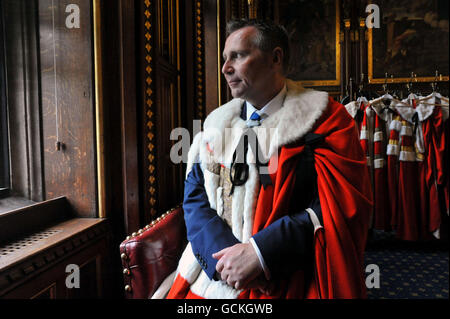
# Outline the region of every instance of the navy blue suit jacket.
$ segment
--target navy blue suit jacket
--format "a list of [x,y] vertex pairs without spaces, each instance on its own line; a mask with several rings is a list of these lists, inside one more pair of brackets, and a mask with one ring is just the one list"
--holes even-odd
[[[253,236],[273,279],[284,278],[296,270],[309,268],[312,264],[313,239],[314,227],[305,208],[312,208],[321,222],[321,207],[316,191],[314,196],[308,207],[295,207],[295,200],[290,214],[283,217],[273,223]],[[213,259],[212,254],[241,242],[233,234],[227,223],[218,216],[215,210],[210,207],[204,185],[203,173],[199,164],[194,164],[185,182],[183,206],[188,239],[190,242],[195,256],[209,278],[214,279],[217,260]],[[245,120],[246,111],[244,106],[241,116]],[[298,194],[293,196],[302,196]]]

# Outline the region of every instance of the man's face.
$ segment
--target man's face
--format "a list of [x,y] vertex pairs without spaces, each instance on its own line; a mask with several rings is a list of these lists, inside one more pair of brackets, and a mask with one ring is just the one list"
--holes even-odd
[[256,106],[254,102],[258,100],[260,96],[264,96],[264,93],[270,90],[273,83],[274,70],[271,66],[273,60],[271,55],[260,50],[254,43],[254,39],[258,32],[256,28],[252,27],[245,27],[230,34],[226,41],[223,53],[224,63],[222,70],[230,88],[233,97],[245,99]]

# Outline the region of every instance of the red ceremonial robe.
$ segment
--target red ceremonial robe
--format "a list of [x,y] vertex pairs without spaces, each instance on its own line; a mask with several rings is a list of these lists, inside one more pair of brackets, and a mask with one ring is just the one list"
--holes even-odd
[[[278,282],[275,292],[269,296],[253,289],[243,291],[238,297],[244,299],[267,298],[366,298],[363,257],[367,236],[368,226],[373,204],[371,185],[365,155],[360,147],[357,130],[352,119],[343,106],[330,98],[328,106],[314,126],[312,133],[324,135],[326,139],[314,150],[318,184],[318,189],[324,226],[315,230],[314,239],[315,260],[314,275],[306,288],[303,270],[296,271],[289,279]],[[295,170],[300,153],[305,149],[303,144],[281,146],[278,159],[278,168],[275,174],[271,174],[272,184],[265,188],[261,187],[256,208],[253,233],[258,232],[289,212],[289,203],[295,183]],[[189,284],[178,275],[169,293],[168,298],[199,298],[189,290]]]
[[385,124],[377,113],[374,114],[375,118],[374,147],[373,175],[374,177],[374,225],[375,229],[389,231],[390,229],[389,199],[387,177],[387,169],[385,151],[386,149],[384,141],[384,130]]
[[400,116],[396,114],[390,124],[390,135],[386,153],[387,153],[387,179],[389,199],[389,213],[391,217],[391,225],[393,229],[396,229],[398,220],[398,187],[399,183],[398,178],[398,159],[400,152],[400,147],[399,143],[401,126],[401,120]]
[[418,172],[418,165],[416,161],[416,155],[414,146],[413,127],[410,123],[405,120],[402,120],[401,139],[401,149],[399,159],[399,178],[398,201],[398,212],[396,224],[396,234],[399,239],[413,241],[419,240],[419,228],[420,227],[419,218],[420,200]]
[[423,131],[426,153],[426,164],[427,169],[425,175],[425,181],[428,192],[429,199],[428,200],[428,219],[425,219],[425,224],[429,227],[426,230],[425,238],[430,234],[439,229],[441,222],[441,211],[438,193],[438,187],[445,185],[445,165],[444,161],[445,145],[444,123],[441,109],[437,107],[434,110],[432,115],[426,121],[422,123],[423,127]]

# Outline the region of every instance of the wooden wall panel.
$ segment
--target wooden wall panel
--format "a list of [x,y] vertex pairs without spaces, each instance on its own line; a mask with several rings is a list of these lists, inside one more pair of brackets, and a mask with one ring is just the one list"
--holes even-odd
[[[93,83],[91,7],[91,0],[39,0],[39,15],[41,72],[44,150],[45,197],[49,199],[59,196],[66,195],[78,215],[84,217],[93,217],[97,215],[96,199],[95,138],[93,94]],[[80,28],[66,28],[66,6],[70,4],[77,4],[80,9]],[[59,152],[56,146],[58,140],[62,143]]]
[[36,201],[43,200],[43,191],[41,161],[41,139],[39,71],[39,59],[37,31],[37,2],[21,0],[7,0],[2,2],[2,13],[4,20],[4,27],[7,80],[7,95],[9,114],[10,151],[14,159],[11,163],[11,187],[13,191],[13,195],[20,196]]
[[206,95],[205,97],[206,115],[219,106],[218,75],[218,57],[217,27],[217,0],[205,0],[203,3],[204,34],[205,56],[205,87]]
[[180,46],[180,4],[178,0],[160,1],[143,0],[140,5],[141,11],[140,38],[138,42],[140,47],[140,57],[141,95],[140,110],[141,118],[142,160],[143,210],[142,215],[146,223],[181,203],[182,199],[183,179],[183,168],[181,164],[173,163],[170,157],[170,150],[175,141],[170,141],[170,134],[173,129],[182,126],[181,115],[181,69]]
[[125,226],[129,231],[135,230],[139,227],[140,219],[140,209],[139,204],[140,198],[139,191],[138,138],[136,100],[137,96],[136,91],[136,25],[135,12],[136,8],[133,1],[123,0],[119,2],[119,15],[120,31],[119,35],[120,47],[120,56],[119,63],[120,67],[121,109],[121,146],[123,189],[123,206],[125,217]]

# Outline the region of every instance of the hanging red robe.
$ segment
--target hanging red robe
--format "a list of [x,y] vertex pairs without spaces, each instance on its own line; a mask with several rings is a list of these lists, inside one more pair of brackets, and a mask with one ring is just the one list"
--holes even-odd
[[425,158],[427,166],[425,173],[425,181],[428,192],[428,217],[426,221],[428,234],[432,233],[439,229],[441,222],[441,210],[438,192],[438,187],[445,185],[445,167],[449,164],[444,162],[445,146],[444,124],[442,112],[440,107],[435,107],[432,114],[427,120],[422,123],[424,140],[424,144],[426,152]]
[[391,228],[395,229],[397,227],[398,211],[398,157],[400,153],[400,147],[399,143],[401,126],[401,119],[399,115],[394,115],[389,127],[390,134],[386,152],[387,156],[387,182],[388,186],[389,206],[389,213],[391,217]]
[[399,162],[398,214],[396,224],[396,233],[397,237],[403,240],[415,241],[419,239],[419,219],[420,195],[418,185],[419,181],[418,176],[418,168],[416,160],[416,155],[414,146],[413,127],[410,123],[405,120],[402,120],[401,138]]
[[384,122],[376,112],[375,114],[375,122],[374,137],[373,141],[374,145],[374,159],[373,163],[374,185],[374,226],[376,229],[390,231],[389,198],[387,180],[387,171],[384,138],[384,129],[385,125]]
[[430,201],[433,197],[432,190],[431,192],[426,181],[427,179],[427,172],[429,169],[429,164],[425,157],[426,157],[426,154],[424,134],[425,134],[427,129],[427,125],[424,125],[423,121],[419,121],[421,122],[418,126],[415,133],[416,143],[416,156],[418,175],[418,179],[417,183],[420,196],[420,204],[418,212],[419,226],[419,237],[422,239],[430,239],[431,235],[428,230],[429,226],[430,205]]
[[368,113],[372,111],[372,110],[367,107],[365,107],[363,115],[363,119],[361,123],[359,131],[360,131],[359,135],[360,143],[361,146],[366,158],[368,168],[370,172],[370,170],[372,166],[372,163],[369,151],[369,142],[370,144],[369,137],[369,117]]
[[[449,142],[450,138],[450,124],[447,115],[447,118],[444,123],[444,131],[445,145],[446,143],[445,150],[444,163],[448,163],[444,166],[444,184],[440,190],[443,198],[443,200],[445,207],[445,212],[448,217],[449,213],[449,203],[450,181],[450,172],[449,168],[450,156],[450,146]],[[448,111],[447,109],[447,113],[448,115]]]
[[[366,298],[363,255],[366,243],[369,219],[372,212],[372,191],[365,156],[360,147],[355,125],[342,105],[330,99],[328,106],[310,132],[326,136],[324,142],[315,149],[315,167],[317,172],[318,188],[323,220],[323,228],[318,228],[314,234],[315,265],[313,278],[309,281],[309,285],[305,286],[304,273],[300,270],[294,273],[289,280],[284,280],[277,283],[277,288],[272,295],[268,296],[255,289],[244,290],[238,298],[265,298]],[[284,145],[280,150],[276,174],[271,175],[272,185],[261,188],[256,207],[253,233],[258,232],[289,212],[289,204],[295,182],[295,170],[299,155],[304,149],[304,145]],[[168,298],[199,298],[189,290],[189,284],[178,275],[169,293]]]

